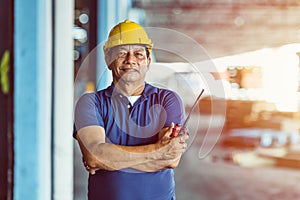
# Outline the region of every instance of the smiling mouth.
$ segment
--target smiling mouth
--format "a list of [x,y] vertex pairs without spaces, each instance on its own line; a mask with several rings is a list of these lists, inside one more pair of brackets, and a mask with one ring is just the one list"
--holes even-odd
[[125,72],[137,72],[137,70],[132,68],[122,68],[121,70]]

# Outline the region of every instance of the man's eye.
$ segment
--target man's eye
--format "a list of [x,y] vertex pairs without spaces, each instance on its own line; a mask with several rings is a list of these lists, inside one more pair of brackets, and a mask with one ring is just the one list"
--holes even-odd
[[118,57],[125,57],[127,54],[127,52],[119,52],[118,55]]
[[144,57],[144,54],[140,52],[137,52],[134,54],[138,57]]

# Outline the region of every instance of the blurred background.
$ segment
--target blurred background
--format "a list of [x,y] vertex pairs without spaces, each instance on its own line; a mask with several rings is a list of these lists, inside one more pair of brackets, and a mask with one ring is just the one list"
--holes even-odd
[[300,199],[300,190],[297,186],[300,180],[299,94],[300,73],[299,69],[300,43],[300,0],[294,0],[152,0],[38,0],[0,0],[0,42],[0,199],[33,200],[37,199],[82,200],[86,199],[88,175],[81,164],[81,155],[76,141],[72,138],[73,126],[73,109],[77,99],[85,92],[90,92],[104,88],[112,81],[104,62],[102,48],[109,31],[114,25],[127,19],[137,22],[145,27],[154,43],[151,67],[146,80],[155,85],[175,90],[182,98],[188,113],[192,105],[201,89],[205,88],[205,93],[194,111],[189,124],[190,136],[189,147],[175,173],[177,199],[197,200],[202,199],[214,200],[255,199]]

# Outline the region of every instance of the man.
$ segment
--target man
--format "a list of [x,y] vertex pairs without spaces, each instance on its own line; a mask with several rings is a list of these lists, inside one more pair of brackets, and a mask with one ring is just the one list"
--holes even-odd
[[108,67],[112,72],[113,80],[112,85],[103,90],[83,95],[76,104],[75,115],[75,127],[74,134],[80,146],[82,152],[84,165],[89,172],[88,196],[89,200],[168,200],[175,199],[175,188],[173,168],[177,167],[181,157],[187,146],[186,141],[188,137],[187,133],[176,137],[171,137],[174,123],[182,123],[184,118],[184,112],[182,103],[179,97],[172,91],[155,87],[145,82],[145,77],[151,62],[150,55],[152,48],[152,43],[144,29],[136,23],[127,20],[113,27],[104,46],[105,60]]

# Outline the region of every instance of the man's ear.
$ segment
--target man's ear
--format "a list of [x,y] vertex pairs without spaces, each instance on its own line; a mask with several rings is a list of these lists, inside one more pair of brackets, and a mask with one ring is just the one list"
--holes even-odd
[[147,59],[148,61],[147,66],[147,70],[149,70],[151,62],[151,60],[150,55]]
[[105,56],[105,61],[107,66],[110,71],[111,69],[110,67],[111,63],[111,55],[110,57],[108,53],[106,53]]

